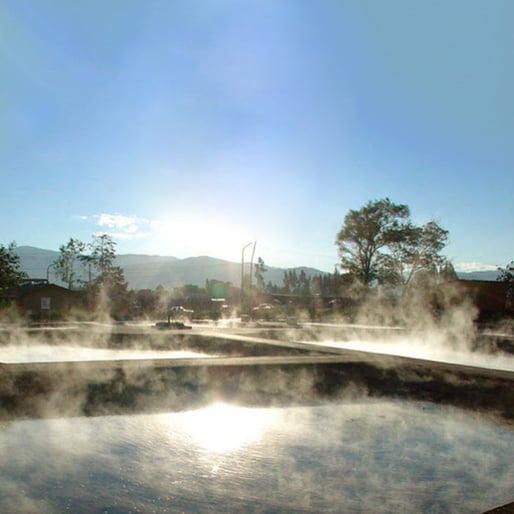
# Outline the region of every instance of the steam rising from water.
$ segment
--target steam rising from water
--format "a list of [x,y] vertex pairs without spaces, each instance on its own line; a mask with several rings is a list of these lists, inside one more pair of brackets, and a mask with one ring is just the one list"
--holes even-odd
[[243,420],[263,418],[266,430],[252,433],[237,446],[223,451],[208,444],[196,435],[200,421],[207,427],[217,423],[220,406],[183,413],[92,418],[73,418],[42,421],[17,421],[0,429],[0,448],[9,449],[9,459],[4,451],[0,460],[0,511],[13,513],[94,512],[317,512],[429,512],[442,513],[481,512],[512,500],[512,465],[513,432],[457,410],[421,403],[364,401],[271,409],[250,409],[232,406],[230,417],[245,433]]
[[[218,404],[190,412],[167,412],[163,414],[59,419],[40,421],[12,421],[0,427],[0,512],[27,513],[109,511],[211,512],[215,510],[229,512],[336,512],[480,512],[512,500],[512,466],[513,431],[455,409],[412,402],[372,401],[365,398],[365,391],[346,389],[343,400],[320,406],[312,395],[313,376],[306,371],[288,374],[281,370],[263,367],[257,389],[253,376],[243,375],[237,382],[237,393],[256,392],[287,399],[288,392],[313,403],[307,407],[253,409]],[[470,352],[474,336],[473,311],[459,306],[435,320],[419,311],[406,331],[377,332],[379,340],[327,338],[318,344],[449,361],[486,366],[490,357],[492,367],[511,366],[512,359]],[[57,360],[115,359],[168,357],[175,352],[150,351],[142,342],[138,349],[115,350],[108,347],[112,325],[92,330],[80,343],[96,347],[72,346],[67,331],[55,331],[54,347],[27,340],[20,330],[0,351],[0,360],[14,362]],[[136,370],[125,370],[126,384],[137,383],[142,389],[174,396],[173,386],[194,393],[188,373],[166,381],[140,376]],[[107,381],[109,394],[119,385],[114,375],[112,382]],[[98,373],[104,381],[105,370]],[[199,375],[197,385],[204,385]]]
[[[476,322],[478,312],[471,299],[457,284],[452,283],[436,286],[429,283],[426,289],[419,288],[394,301],[379,294],[360,305],[349,324],[342,311],[341,318],[334,317],[331,331],[319,324],[319,331],[314,340],[307,341],[330,347],[347,349],[458,364],[514,371],[514,356],[501,353],[486,347],[480,348],[477,342],[482,335]],[[340,338],[336,335],[339,320],[347,323],[340,326]],[[498,329],[510,328],[507,332],[512,334],[512,326],[501,324]]]
[[360,340],[340,341],[332,341],[328,340],[318,344],[328,347],[340,348],[380,354],[393,355],[442,362],[510,371],[514,371],[514,356],[493,354],[476,351],[472,352],[464,348],[451,346],[444,338],[439,339],[432,334],[432,336],[413,336],[398,337],[393,340],[383,341]]
[[88,361],[121,360],[150,359],[206,358],[214,356],[205,353],[182,350],[180,351],[167,351],[133,350],[128,349],[120,350],[101,348],[90,348],[81,346],[61,345],[57,346],[39,345],[35,345],[15,346],[11,345],[6,347],[2,347],[0,353],[0,362],[6,363],[57,362]]

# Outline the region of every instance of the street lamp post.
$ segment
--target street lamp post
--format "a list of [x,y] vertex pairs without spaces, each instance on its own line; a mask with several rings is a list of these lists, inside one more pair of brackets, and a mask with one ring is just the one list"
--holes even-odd
[[54,266],[54,263],[52,263],[47,266],[46,278],[48,283],[49,283],[49,276],[50,268]]
[[[250,267],[249,282],[250,292],[251,292],[253,284],[253,263],[256,245],[256,240],[253,244],[252,252],[250,262]],[[251,308],[252,301],[250,301],[250,306]]]

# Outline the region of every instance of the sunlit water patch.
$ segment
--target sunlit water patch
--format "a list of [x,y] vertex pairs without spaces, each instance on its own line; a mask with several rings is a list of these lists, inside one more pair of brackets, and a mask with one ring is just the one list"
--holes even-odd
[[172,433],[177,427],[193,439],[194,445],[209,452],[224,453],[238,450],[262,438],[265,430],[273,421],[275,411],[271,409],[266,410],[243,408],[222,403],[215,403],[206,408],[188,412],[178,417],[174,414],[162,418],[163,422]]
[[200,352],[186,351],[162,351],[127,349],[112,349],[65,345],[12,345],[0,347],[0,362],[7,363],[63,362],[76,361],[130,360],[137,359],[166,359],[189,358],[200,358],[213,357],[214,355]]
[[15,513],[94,512],[364,512],[445,513],[480,512],[513,500],[514,451],[514,431],[455,409],[420,403],[366,400],[359,403],[336,403],[298,407],[266,408],[248,408],[219,404],[188,412],[11,422],[0,426],[0,512]]

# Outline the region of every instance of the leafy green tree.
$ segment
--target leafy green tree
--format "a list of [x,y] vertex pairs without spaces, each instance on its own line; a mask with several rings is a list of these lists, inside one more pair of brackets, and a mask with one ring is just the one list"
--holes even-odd
[[499,267],[498,272],[497,281],[505,282],[510,283],[514,288],[514,261],[511,261],[507,266],[503,268]]
[[206,289],[197,285],[193,284],[183,284],[185,285],[174,287],[171,293],[171,300],[176,301],[186,302],[192,299],[199,298],[207,296],[208,293]]
[[70,238],[70,239],[66,245],[61,245],[59,249],[60,253],[59,257],[53,262],[53,267],[57,275],[62,281],[66,283],[69,289],[73,289],[74,285],[79,282],[76,269],[78,263],[84,264],[84,258],[83,254],[87,247],[85,243],[77,239]]
[[514,310],[514,261],[512,261],[504,268],[498,268],[498,272],[497,280],[510,284],[507,293],[507,304],[511,310]]
[[458,278],[457,274],[452,263],[448,260],[446,260],[442,265],[439,272],[441,279],[446,282],[452,282],[457,280]]
[[167,311],[168,306],[170,301],[170,292],[160,283],[155,289],[155,293],[157,300],[156,310],[160,311]]
[[401,285],[405,290],[418,273],[437,275],[441,267],[448,261],[438,253],[445,247],[448,236],[448,231],[444,230],[434,221],[430,221],[421,227],[417,227],[409,223],[403,229],[400,237],[393,241],[390,245],[391,255],[387,256],[388,281]]
[[100,283],[109,299],[111,313],[116,317],[121,317],[126,311],[128,307],[128,284],[124,276],[122,267],[112,266],[109,270],[104,272],[99,278],[101,279]]
[[310,280],[310,294],[319,294],[323,296],[335,296],[348,294],[352,287],[354,279],[348,274],[341,274],[336,266],[333,273],[326,273],[312,276]]
[[284,271],[283,286],[281,292],[286,294],[305,295],[310,294],[311,288],[311,278],[306,274],[305,270],[301,269],[299,274],[296,269],[292,269]]
[[157,306],[158,302],[158,296],[156,292],[150,289],[141,289],[134,293],[135,300],[142,314],[149,314],[154,312]]
[[310,279],[305,272],[306,271],[302,269],[298,277],[298,283],[297,288],[295,292],[298,294],[306,295],[310,294],[310,291],[311,283]]
[[295,269],[293,269],[284,271],[284,277],[283,281],[284,285],[284,293],[295,293],[298,287],[299,279]]
[[384,255],[383,250],[393,243],[400,240],[405,229],[405,222],[411,213],[407,205],[393,203],[387,198],[379,200],[369,201],[365,206],[358,210],[350,210],[345,216],[343,225],[336,238],[340,260],[340,267],[356,277],[365,287],[369,287],[375,281],[381,278],[381,272],[385,269],[390,269],[390,264],[384,265]]
[[21,280],[28,276],[20,269],[20,260],[19,256],[16,252],[16,242],[12,242],[6,247],[0,244],[0,291],[13,287],[19,286]]
[[225,282],[220,280],[214,279],[206,279],[204,292],[203,294],[212,298],[221,299],[223,298],[228,299],[232,299],[235,294],[235,288],[231,282]]
[[280,288],[276,285],[274,284],[270,281],[268,281],[267,285],[266,283],[265,292],[268,293],[278,293]]
[[337,236],[336,243],[339,247],[340,267],[357,279],[367,290],[371,285],[380,284],[405,289],[419,276],[423,275],[424,282],[428,276],[438,277],[440,271],[447,263],[446,258],[440,254],[448,239],[448,232],[432,220],[419,228],[410,221],[410,211],[407,205],[393,203],[387,199],[371,201],[359,210],[352,210],[346,215],[342,229]]

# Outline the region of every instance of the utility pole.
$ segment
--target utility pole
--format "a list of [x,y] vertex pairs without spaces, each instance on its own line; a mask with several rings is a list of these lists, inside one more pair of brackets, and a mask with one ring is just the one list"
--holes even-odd
[[52,263],[48,265],[46,275],[47,282],[49,283],[49,279],[50,267],[51,269],[54,265],[54,263]]
[[250,263],[250,272],[249,283],[250,293],[251,293],[253,282],[252,278],[253,276],[253,263],[255,252],[256,244],[256,240],[253,244],[253,246]]

